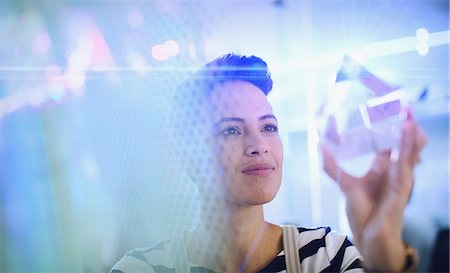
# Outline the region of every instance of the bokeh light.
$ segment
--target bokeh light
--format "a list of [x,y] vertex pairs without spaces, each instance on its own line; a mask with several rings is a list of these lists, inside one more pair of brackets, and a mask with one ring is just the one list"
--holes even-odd
[[429,37],[429,33],[427,29],[425,28],[420,28],[416,30],[416,35],[418,40],[421,41],[425,42],[428,41]]
[[169,56],[169,54],[168,56],[164,47],[164,45],[160,44],[155,44],[151,49],[152,56],[155,60],[160,61],[166,60]]
[[429,50],[430,50],[428,45],[427,43],[423,41],[418,41],[416,45],[416,49],[419,54],[419,55],[424,56],[428,54]]
[[164,41],[163,48],[164,46],[164,51],[167,55],[172,57],[177,55],[179,53],[180,47],[178,43],[174,40],[169,40],[165,42]]

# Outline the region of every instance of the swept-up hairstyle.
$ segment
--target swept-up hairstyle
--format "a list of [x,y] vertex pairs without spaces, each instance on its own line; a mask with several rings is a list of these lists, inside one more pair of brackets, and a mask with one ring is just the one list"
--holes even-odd
[[209,95],[212,90],[219,84],[221,84],[227,81],[240,80],[249,82],[257,86],[266,96],[272,89],[272,83],[271,75],[268,69],[266,62],[260,58],[255,56],[247,56],[231,53],[222,56],[208,63],[202,67],[186,80],[181,87],[182,92],[192,92],[195,94],[204,93],[201,95]]

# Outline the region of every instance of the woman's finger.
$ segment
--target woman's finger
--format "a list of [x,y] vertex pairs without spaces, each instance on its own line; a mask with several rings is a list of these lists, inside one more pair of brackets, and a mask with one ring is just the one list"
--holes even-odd
[[408,109],[407,118],[403,126],[402,130],[402,134],[400,147],[399,152],[399,162],[402,164],[408,164],[408,167],[413,168],[416,163],[420,160],[420,153],[426,143],[426,136],[422,130],[417,124],[410,109]]
[[416,145],[415,156],[416,154],[415,160],[415,164],[420,163],[421,157],[420,159],[420,154],[427,142],[427,138],[422,128],[416,125]]
[[351,187],[353,185],[358,182],[356,177],[350,175],[346,172],[340,167],[338,165],[336,161],[324,144],[321,144],[320,147],[323,158],[323,170],[336,182],[337,182],[343,192],[346,193]]

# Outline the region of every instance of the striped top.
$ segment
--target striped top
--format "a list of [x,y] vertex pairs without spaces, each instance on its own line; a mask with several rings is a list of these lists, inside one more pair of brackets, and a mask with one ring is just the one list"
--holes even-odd
[[[329,227],[322,227],[318,228],[297,228],[299,232],[295,235],[299,246],[299,254],[302,272],[312,273],[317,272],[348,272],[350,273],[363,272],[360,253],[352,244],[346,236],[334,231],[331,231]],[[132,250],[127,254],[111,269],[110,273],[175,273],[175,261],[173,253],[171,255],[171,241],[166,241],[149,248],[141,248]],[[267,265],[259,272],[286,272],[286,266],[284,252],[282,251]],[[214,273],[214,271],[196,264],[189,262],[189,266],[191,273]],[[177,255],[183,255],[184,252],[177,251]]]

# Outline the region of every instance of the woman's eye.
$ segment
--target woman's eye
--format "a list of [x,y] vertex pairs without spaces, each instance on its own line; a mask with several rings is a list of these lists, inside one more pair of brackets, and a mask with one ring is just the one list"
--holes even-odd
[[265,125],[263,129],[265,130],[263,131],[270,132],[276,132],[278,131],[278,127],[274,125]]
[[221,131],[220,134],[224,136],[237,135],[241,134],[239,128],[235,127],[230,127],[228,128],[227,128]]

